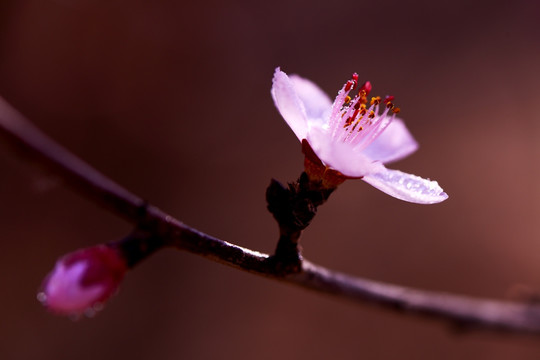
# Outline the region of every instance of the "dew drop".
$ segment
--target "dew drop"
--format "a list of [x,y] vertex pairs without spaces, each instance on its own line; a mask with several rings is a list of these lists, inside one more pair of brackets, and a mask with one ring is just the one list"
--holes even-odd
[[94,304],[92,308],[93,308],[95,312],[99,312],[99,311],[103,310],[104,306],[104,304],[100,302],[98,302]]
[[39,302],[43,304],[45,304],[47,300],[47,295],[43,292],[39,292],[36,297]]
[[95,316],[96,314],[96,310],[94,308],[90,307],[84,310],[84,314],[87,318],[91,318]]

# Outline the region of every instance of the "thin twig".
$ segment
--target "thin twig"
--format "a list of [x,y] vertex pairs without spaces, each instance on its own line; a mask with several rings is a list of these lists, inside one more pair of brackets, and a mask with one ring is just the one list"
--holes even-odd
[[152,206],[103,175],[45,135],[0,97],[0,134],[25,156],[34,160],[63,179],[69,185],[92,201],[133,223],[140,229],[163,242],[163,246],[172,246],[236,268],[349,300],[359,303],[371,303],[412,315],[426,315],[469,329],[479,329],[528,334],[540,334],[540,306],[530,304],[478,299],[450,294],[424,291],[355,277],[330,270],[303,260],[301,271],[285,275],[277,270],[269,255],[247,249],[210,236],[188,226],[157,208]]

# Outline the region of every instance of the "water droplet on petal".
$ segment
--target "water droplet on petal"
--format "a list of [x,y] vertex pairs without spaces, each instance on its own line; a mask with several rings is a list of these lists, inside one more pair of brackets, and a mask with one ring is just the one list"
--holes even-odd
[[39,302],[43,304],[45,304],[47,300],[47,295],[43,292],[39,292],[36,297]]

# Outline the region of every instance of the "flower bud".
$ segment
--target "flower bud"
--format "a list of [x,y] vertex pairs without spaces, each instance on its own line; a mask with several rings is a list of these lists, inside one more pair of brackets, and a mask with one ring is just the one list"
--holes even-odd
[[94,247],[78,250],[64,256],[57,261],[55,267],[44,280],[42,290],[38,295],[38,299],[52,312],[68,315],[78,315],[88,310],[93,311],[115,293],[127,269],[126,261],[115,248],[105,245],[99,245]]

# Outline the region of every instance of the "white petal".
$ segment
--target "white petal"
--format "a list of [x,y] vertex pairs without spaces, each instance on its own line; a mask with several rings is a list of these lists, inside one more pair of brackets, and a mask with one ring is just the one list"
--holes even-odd
[[280,113],[284,119],[293,131],[300,141],[305,138],[308,130],[308,126],[306,113],[304,105],[298,95],[292,82],[287,75],[278,68],[276,68],[273,79],[273,83],[271,91],[274,102]]
[[431,204],[440,202],[445,200],[449,197],[438,184],[437,182],[425,179],[414,175],[401,172],[396,170],[384,169],[384,171],[367,175],[362,179],[382,191],[394,197],[405,201],[422,204]]
[[290,75],[289,78],[293,84],[300,99],[303,102],[307,116],[309,122],[316,121],[321,126],[328,121],[329,114],[332,106],[332,101],[324,91],[319,88],[316,84],[309,80],[296,75]]
[[413,153],[418,148],[418,144],[406,127],[403,121],[397,118],[395,118],[388,126],[368,147],[363,150],[363,153],[371,159],[387,163],[399,160]]
[[307,139],[313,150],[322,162],[327,166],[342,173],[347,176],[355,178],[361,177],[367,174],[380,171],[385,167],[379,162],[375,162],[359,151],[355,150],[353,145],[349,143],[344,143],[340,141],[333,141],[330,132],[332,130],[316,127],[311,127]]

